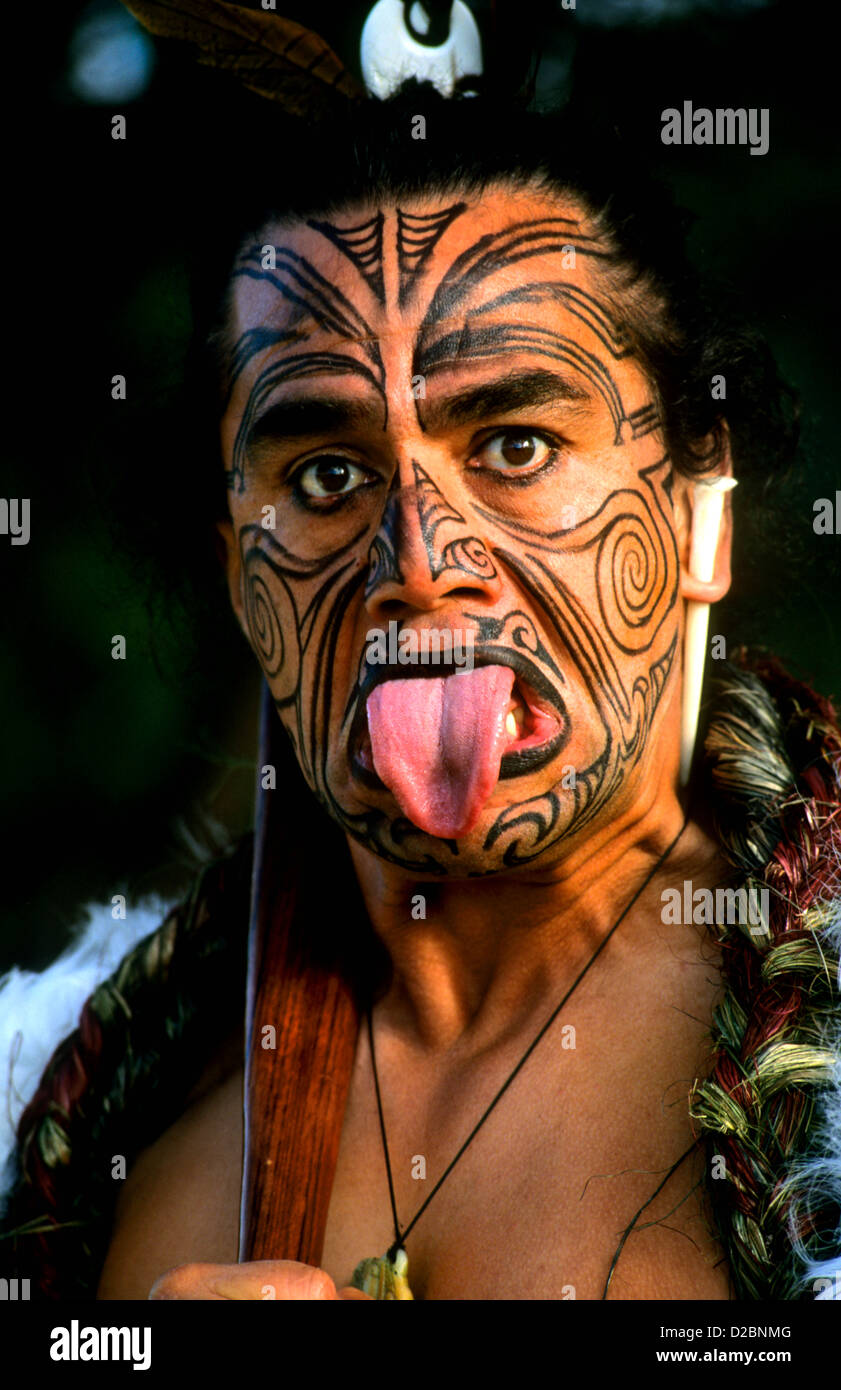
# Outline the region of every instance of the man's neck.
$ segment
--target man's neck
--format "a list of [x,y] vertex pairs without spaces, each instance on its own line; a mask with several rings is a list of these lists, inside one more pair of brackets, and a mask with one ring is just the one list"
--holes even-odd
[[484,878],[419,880],[350,841],[353,862],[370,919],[392,962],[392,982],[379,1010],[382,1026],[392,1027],[423,1049],[445,1049],[462,1041],[477,1049],[531,1018],[544,1002],[562,997],[649,876],[654,876],[621,925],[638,937],[648,931],[655,903],[656,927],[661,929],[659,906],[663,874],[671,884],[691,870],[699,877],[715,859],[715,848],[700,827],[690,823],[659,870],[658,862],[681,831],[685,815],[672,784],[655,786],[642,807],[637,797],[632,807],[566,850],[550,864]]

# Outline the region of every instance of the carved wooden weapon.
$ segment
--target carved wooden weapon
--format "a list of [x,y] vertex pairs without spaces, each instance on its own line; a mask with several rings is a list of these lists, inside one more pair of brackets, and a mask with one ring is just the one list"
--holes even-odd
[[279,743],[285,737],[267,686],[262,702],[249,950],[245,1042],[244,1153],[239,1260],[288,1259],[319,1266],[359,1025],[359,1010],[347,965],[347,944],[352,943],[354,902],[346,887],[356,882],[336,856],[348,855],[343,839],[325,836],[325,820],[306,787],[263,789],[260,768],[290,764]]

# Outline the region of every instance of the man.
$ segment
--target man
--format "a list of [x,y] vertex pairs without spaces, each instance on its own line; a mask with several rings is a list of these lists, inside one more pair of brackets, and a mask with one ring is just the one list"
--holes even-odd
[[[121,1193],[97,1284],[100,1298],[365,1298],[360,1262],[404,1244],[415,1298],[730,1298],[734,1274],[713,1226],[706,1189],[715,1177],[696,1140],[689,1094],[710,1072],[708,1036],[723,985],[705,919],[666,920],[664,894],[683,884],[703,893],[733,882],[733,866],[701,803],[687,816],[678,782],[685,602],[717,602],[730,586],[728,505],[707,581],[689,571],[696,477],[731,474],[724,423],[694,441],[701,469],[673,456],[674,414],[644,343],[668,332],[670,309],[651,277],[636,275],[614,232],[583,196],[512,175],[344,203],[261,223],[236,258],[217,348],[224,382],[221,442],[231,515],[221,525],[232,605],[258,659],[307,785],[346,838],[355,881],[386,970],[368,978],[371,1028],[356,1037],[320,1260],[237,1262],[242,1163],[243,1059],[239,1016],[210,1035],[189,1106],[140,1152]],[[441,666],[413,659],[433,631],[472,661]],[[305,846],[310,865],[339,874],[331,840]],[[364,942],[348,909],[348,950]],[[405,661],[388,653],[393,632]]]
[[[232,603],[258,657],[309,784],[347,831],[366,910],[391,959],[392,983],[372,1014],[398,1211],[406,1219],[424,1194],[412,1171],[415,1154],[438,1177],[556,1002],[566,991],[684,820],[677,789],[682,603],[717,601],[729,586],[729,525],[723,530],[710,583],[688,574],[692,486],[666,458],[651,382],[623,341],[599,272],[599,241],[579,206],[499,186],[477,201],[351,208],[328,224],[266,228],[238,263],[228,336],[239,369],[221,429],[233,518],[224,528]],[[441,1191],[411,1241],[411,1285],[424,1298],[599,1297],[614,1238],[693,1139],[682,1082],[699,1074],[717,986],[702,930],[661,922],[662,889],[685,880],[709,889],[728,879],[728,866],[708,833],[693,819],[568,1008],[575,1048],[548,1037]],[[233,1074],[145,1155],[130,1182],[100,1288],[101,1296],[142,1296],[168,1264],[188,1265],[156,1285],[156,1297],[258,1297],[267,1283],[282,1297],[323,1296],[317,1276],[296,1264],[234,1268],[239,1190],[241,1076]],[[359,1258],[392,1242],[370,1049],[360,1034],[321,1264],[338,1288],[348,1284]],[[615,1298],[728,1297],[728,1275],[694,1189],[704,1169],[697,1160],[666,1183],[616,1277]],[[392,622],[417,635],[432,628],[472,637],[473,671],[366,664],[368,635]],[[342,234],[382,223],[381,282],[341,245]],[[433,228],[428,252],[406,270],[407,247]],[[264,246],[277,247],[276,270],[259,269]],[[198,1154],[209,1197],[195,1192]],[[262,526],[264,507],[276,509],[276,528]]]

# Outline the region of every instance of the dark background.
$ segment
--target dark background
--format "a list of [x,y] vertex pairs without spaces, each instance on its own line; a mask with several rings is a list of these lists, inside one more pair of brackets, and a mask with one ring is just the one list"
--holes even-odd
[[[203,226],[196,224],[178,162],[224,115],[228,81],[198,67],[182,47],[132,38],[117,4],[65,4],[31,33],[19,73],[10,49],[9,76],[21,86],[6,123],[5,429],[0,496],[31,498],[31,543],[14,547],[0,535],[0,755],[2,762],[3,906],[0,965],[42,966],[65,944],[86,900],[182,891],[193,871],[198,846],[218,843],[217,823],[235,834],[250,825],[258,690],[257,667],[211,578],[200,603],[156,588],[115,520],[111,480],[123,501],[137,488],[138,512],[157,547],[191,525],[189,499],[173,508],[170,484],[180,459],[166,424],[168,404],[177,394],[190,328],[187,265]],[[494,81],[514,82],[525,73],[535,38],[543,36],[536,97],[543,102],[582,94],[666,175],[697,219],[691,241],[694,259],[739,298],[750,320],[767,334],[784,374],[800,390],[805,415],[801,460],[787,488],[736,493],[737,542],[734,595],[713,614],[711,631],[768,647],[824,693],[841,697],[841,538],[813,533],[814,501],[841,486],[837,373],[839,120],[833,8],[746,0],[702,6],[681,0],[579,0],[577,4],[474,3],[483,32],[487,69]],[[769,107],[770,152],[759,158],[743,147],[663,147],[661,111],[688,100],[701,107]],[[82,85],[85,61],[106,32],[119,35],[131,62],[146,54],[153,65],[133,96],[97,94]],[[286,4],[278,10],[322,34],[353,70],[367,4]],[[126,374],[129,400],[111,402],[111,377]],[[128,140],[109,137],[115,111],[127,116]],[[127,661],[111,660],[111,638],[126,636]],[[143,449],[121,444],[137,425]]]

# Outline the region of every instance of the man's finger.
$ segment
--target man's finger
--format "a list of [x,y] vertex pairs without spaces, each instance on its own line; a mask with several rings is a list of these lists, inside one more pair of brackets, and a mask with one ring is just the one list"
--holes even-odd
[[233,1265],[193,1264],[176,1267],[157,1280],[148,1297],[154,1300],[199,1300],[272,1301],[338,1301],[339,1297],[334,1282],[325,1271],[298,1262],[286,1261],[260,1261]]

